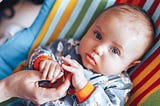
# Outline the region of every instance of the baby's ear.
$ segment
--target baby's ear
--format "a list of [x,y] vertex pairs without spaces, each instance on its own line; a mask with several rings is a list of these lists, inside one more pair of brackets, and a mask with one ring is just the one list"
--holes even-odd
[[124,70],[126,71],[132,67],[142,62],[139,60],[137,60],[133,62]]

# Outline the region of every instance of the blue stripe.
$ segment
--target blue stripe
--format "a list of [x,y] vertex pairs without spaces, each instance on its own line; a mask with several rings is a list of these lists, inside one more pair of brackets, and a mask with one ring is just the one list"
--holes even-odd
[[65,37],[67,33],[70,29],[76,20],[79,15],[86,0],[78,0],[77,4],[72,13],[69,19],[64,27],[61,32],[59,36],[58,35],[58,40],[60,38],[64,38]]
[[83,19],[81,23],[77,29],[74,35],[74,38],[79,38],[83,35],[81,35],[82,33],[82,31],[83,33],[91,19],[94,14],[94,13],[96,10],[98,6],[101,1],[100,0],[96,0],[92,2],[90,6]]
[[155,23],[158,19],[158,18],[160,15],[160,4],[159,4],[154,13],[152,17],[154,22]]
[[45,36],[43,39],[43,40],[40,45],[44,45],[48,42],[49,38],[53,35],[52,34],[54,31],[62,16],[68,5],[70,1],[71,0],[62,0],[62,1],[59,7],[58,8],[58,9],[53,19],[52,20],[52,21]]
[[146,0],[146,1],[143,7],[144,10],[148,11],[151,7],[154,1],[155,0]]
[[159,37],[158,36],[160,33],[160,25],[158,25],[158,28],[156,30],[155,37]]

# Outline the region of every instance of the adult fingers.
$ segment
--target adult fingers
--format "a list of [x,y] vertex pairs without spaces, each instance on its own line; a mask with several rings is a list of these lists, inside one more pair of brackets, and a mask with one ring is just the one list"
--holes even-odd
[[68,89],[70,85],[70,83],[71,75],[67,75],[67,78],[66,79],[59,87],[55,88],[47,88],[49,89],[45,88],[41,88],[39,89],[43,92],[45,89],[45,93],[43,93],[42,97],[49,98],[51,99],[49,100],[55,100],[61,98],[65,96]]

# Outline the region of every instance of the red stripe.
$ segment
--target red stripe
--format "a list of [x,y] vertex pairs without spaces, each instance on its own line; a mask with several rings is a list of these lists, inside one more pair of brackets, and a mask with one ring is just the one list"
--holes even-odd
[[138,0],[140,1],[136,0],[128,0],[128,4],[129,3],[136,5],[140,7],[143,7],[146,1],[147,0]]
[[160,1],[158,0],[154,0],[154,2],[148,12],[150,15],[151,17],[158,6]]
[[129,105],[132,106],[137,106],[137,105],[142,98],[148,93],[154,89],[156,87],[160,85],[160,78],[158,79],[147,89],[136,98],[135,97],[135,101],[134,99],[133,102]]
[[160,24],[160,16],[155,23],[155,29],[157,29]]
[[128,3],[132,4],[132,1],[134,0],[128,0]]
[[154,58],[158,55],[159,55],[160,48],[158,48],[157,50],[156,48],[156,52],[155,50],[148,59],[144,61],[144,63],[139,66],[132,74],[131,76],[131,80],[135,79],[137,76],[138,75],[142,72],[143,72],[144,68],[151,63],[151,60],[152,62]]
[[116,0],[115,4],[123,3],[127,3],[129,1],[127,0]]
[[146,1],[147,0],[140,0],[139,6],[142,7],[143,7]]
[[133,4],[137,6],[139,6],[140,1],[136,0],[132,0],[131,4]]
[[121,0],[116,0],[115,4],[119,4]]
[[143,83],[144,84],[157,72],[160,68],[160,64],[159,64],[145,77],[144,78],[144,79],[135,86],[133,88],[131,92],[132,94],[138,90],[142,85],[143,87]]

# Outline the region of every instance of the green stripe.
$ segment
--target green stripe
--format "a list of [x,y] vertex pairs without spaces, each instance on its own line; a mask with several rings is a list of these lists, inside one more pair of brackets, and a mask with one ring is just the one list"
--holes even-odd
[[12,98],[7,100],[0,103],[0,106],[7,106],[13,102],[19,99],[15,97]]
[[67,33],[65,37],[69,38],[72,37],[76,30],[80,24],[87,11],[91,4],[93,0],[86,0],[86,2],[85,2],[83,7],[82,8],[81,12],[80,13],[76,20],[70,29]]
[[148,97],[147,98],[141,105],[142,106],[159,106],[160,104],[160,99],[159,101],[160,97],[160,90],[159,90],[157,91],[156,91],[151,95]]
[[101,1],[95,12],[90,21],[88,25],[87,26],[86,30],[84,31],[82,35],[84,35],[88,29],[97,17],[98,15],[99,17],[100,13],[102,13],[104,10],[108,0],[101,0]]

